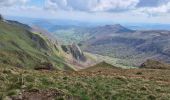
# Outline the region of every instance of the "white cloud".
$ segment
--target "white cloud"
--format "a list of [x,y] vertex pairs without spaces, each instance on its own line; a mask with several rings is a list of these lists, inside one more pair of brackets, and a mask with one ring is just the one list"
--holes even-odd
[[24,4],[29,1],[27,0],[0,0],[0,6],[3,7],[9,7],[15,5]]
[[[62,19],[84,20],[89,21],[106,21],[111,22],[109,21],[115,22],[113,21],[131,22],[135,21],[137,22],[141,21],[146,22],[156,22],[169,23],[170,21],[170,0],[45,0],[45,5],[43,1],[41,4],[37,4],[37,2],[33,2],[36,0],[0,0],[0,14],[7,15],[16,16],[37,17],[43,18]],[[152,15],[149,18],[148,15]],[[46,9],[50,9],[51,10],[46,10]],[[42,6],[37,6],[40,5]],[[115,13],[118,12],[120,13]]]
[[138,13],[144,13],[150,15],[156,15],[165,14],[169,12],[170,12],[170,2],[167,2],[170,0],[46,0],[46,4],[45,2],[46,8],[51,9],[54,11],[58,10],[73,11],[91,12],[107,12],[112,13],[126,11],[130,11]]
[[138,4],[139,0],[118,0],[120,1],[116,0],[101,0],[93,10],[96,11],[112,11],[123,10],[127,10],[135,8],[136,5]]
[[90,12],[107,11],[112,11],[127,10],[135,8],[135,7],[139,2],[139,0],[47,0],[46,3],[46,7],[52,9],[57,9],[68,10],[85,11]]
[[170,12],[170,2],[168,2],[168,3],[160,5],[161,6],[153,7],[145,7],[137,9],[137,11],[146,13],[150,15],[153,15],[151,14],[156,15],[165,14]]
[[65,9],[67,4],[67,2],[64,2],[67,0],[46,0],[45,3],[45,8],[48,9]]

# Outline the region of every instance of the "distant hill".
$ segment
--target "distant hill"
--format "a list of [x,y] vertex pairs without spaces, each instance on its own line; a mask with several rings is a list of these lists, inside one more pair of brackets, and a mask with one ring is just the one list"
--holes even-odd
[[94,53],[121,59],[123,60],[119,62],[125,65],[127,65],[138,66],[147,59],[152,58],[159,60],[161,60],[169,63],[170,59],[170,49],[168,45],[170,44],[170,39],[169,41],[170,35],[170,31],[165,31],[161,30],[163,31],[136,31],[126,32],[125,34],[117,32],[108,32],[110,33],[109,35],[105,33],[102,37],[102,35],[97,35],[81,43],[84,44],[84,50],[88,52]]
[[50,31],[52,32],[53,36],[55,36],[59,41],[67,44],[71,42],[75,42],[78,43],[82,41],[85,41],[91,38],[93,38],[97,36],[103,37],[112,35],[112,33],[126,33],[133,32],[133,30],[128,29],[124,27],[119,24],[114,24],[116,25],[108,25],[96,27],[91,27],[75,26],[72,25],[68,26],[70,25],[63,26],[57,25],[51,28]]
[[105,35],[103,36],[112,35],[114,33],[126,33],[133,32],[133,30],[128,29],[119,24],[114,24],[116,25],[108,25],[95,27],[90,29],[90,33],[94,35],[94,36],[97,35],[103,35],[101,36]]

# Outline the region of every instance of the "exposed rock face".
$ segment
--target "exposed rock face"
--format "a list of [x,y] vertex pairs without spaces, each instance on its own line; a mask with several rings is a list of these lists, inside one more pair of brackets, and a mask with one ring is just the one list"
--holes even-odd
[[87,60],[86,59],[83,53],[79,47],[79,46],[75,44],[71,44],[73,45],[70,45],[70,51],[73,57],[78,60],[83,61]]
[[170,65],[168,64],[166,64],[162,62],[149,59],[150,60],[148,60],[141,65],[140,67],[142,68],[155,69],[170,69]]
[[65,50],[66,53],[70,53],[73,57],[75,59],[79,61],[84,61],[82,62],[86,61],[86,58],[84,54],[78,45],[73,43],[72,45],[68,45],[68,46],[63,45],[61,46],[64,52]]

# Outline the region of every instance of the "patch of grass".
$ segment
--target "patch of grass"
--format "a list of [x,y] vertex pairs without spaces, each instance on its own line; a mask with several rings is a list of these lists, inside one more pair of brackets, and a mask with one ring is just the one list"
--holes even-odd
[[[107,99],[114,100],[136,100],[140,99],[145,100],[150,100],[161,99],[168,100],[169,97],[170,99],[170,85],[165,82],[169,82],[169,77],[165,77],[169,75],[169,71],[165,72],[164,70],[151,71],[140,69],[118,70],[120,69],[106,69],[104,70],[91,72],[87,71],[76,72],[54,71],[43,71],[27,70],[10,67],[0,67],[0,77],[1,75],[0,82],[1,86],[0,87],[0,97],[3,98],[7,96],[18,95],[17,91],[28,90],[39,90],[58,89],[74,96],[78,96],[79,97],[83,100],[89,100],[93,99],[102,100],[109,100]],[[141,78],[132,78],[135,76],[140,76],[135,74],[138,72],[142,72],[142,76],[149,77],[151,77],[148,75],[153,75],[158,79],[153,79],[147,78],[149,79]],[[163,79],[166,81],[156,82],[160,80],[156,77],[159,76]],[[4,70],[7,71],[4,74]],[[10,70],[12,72],[7,72]],[[61,99],[63,98],[59,98],[57,99]],[[128,76],[123,76],[126,75]]]

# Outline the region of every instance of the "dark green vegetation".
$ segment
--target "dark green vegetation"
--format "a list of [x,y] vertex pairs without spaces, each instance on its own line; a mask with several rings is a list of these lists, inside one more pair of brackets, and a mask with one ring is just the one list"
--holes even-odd
[[169,100],[170,96],[170,80],[169,76],[170,70],[165,70],[133,69],[128,69],[128,70],[113,68],[108,67],[108,64],[102,63],[99,65],[104,67],[103,68],[99,67],[99,70],[96,65],[94,70],[86,70],[78,72],[74,72],[52,71],[42,71],[26,70],[20,69],[13,67],[1,67],[0,70],[0,99],[7,98],[30,98],[27,100],[33,100],[36,98],[40,98],[37,100],[42,100],[42,98],[51,100],[52,98],[59,99],[66,98],[64,99],[72,98],[80,100],[106,100],[110,99],[115,100],[140,100],[157,100],[155,99],[164,100]]
[[37,33],[33,33],[28,30],[29,26],[13,21],[0,21],[0,66],[11,66],[23,68],[30,68],[39,67],[40,64],[47,63],[51,64],[55,67],[53,68],[62,69],[70,69],[65,63],[64,58],[63,60],[62,56],[59,56],[59,52],[60,52],[56,44],[55,44],[46,37],[42,35]]
[[[57,28],[55,32],[53,29],[54,36],[55,35],[55,33],[58,38],[63,37],[64,42],[66,43],[71,42],[66,40],[76,40],[75,42],[79,43],[80,46],[82,46],[82,49],[88,52],[95,54],[112,57],[113,58],[120,59],[117,63],[127,66],[138,66],[142,63],[148,59],[155,59],[164,61],[169,63],[170,59],[170,48],[169,46],[170,42],[169,37],[170,39],[170,32],[168,31],[160,30],[152,31],[136,31],[128,29],[120,25],[105,25],[107,26],[89,27],[78,27],[72,26],[63,28]],[[65,34],[61,33],[64,32]]]

